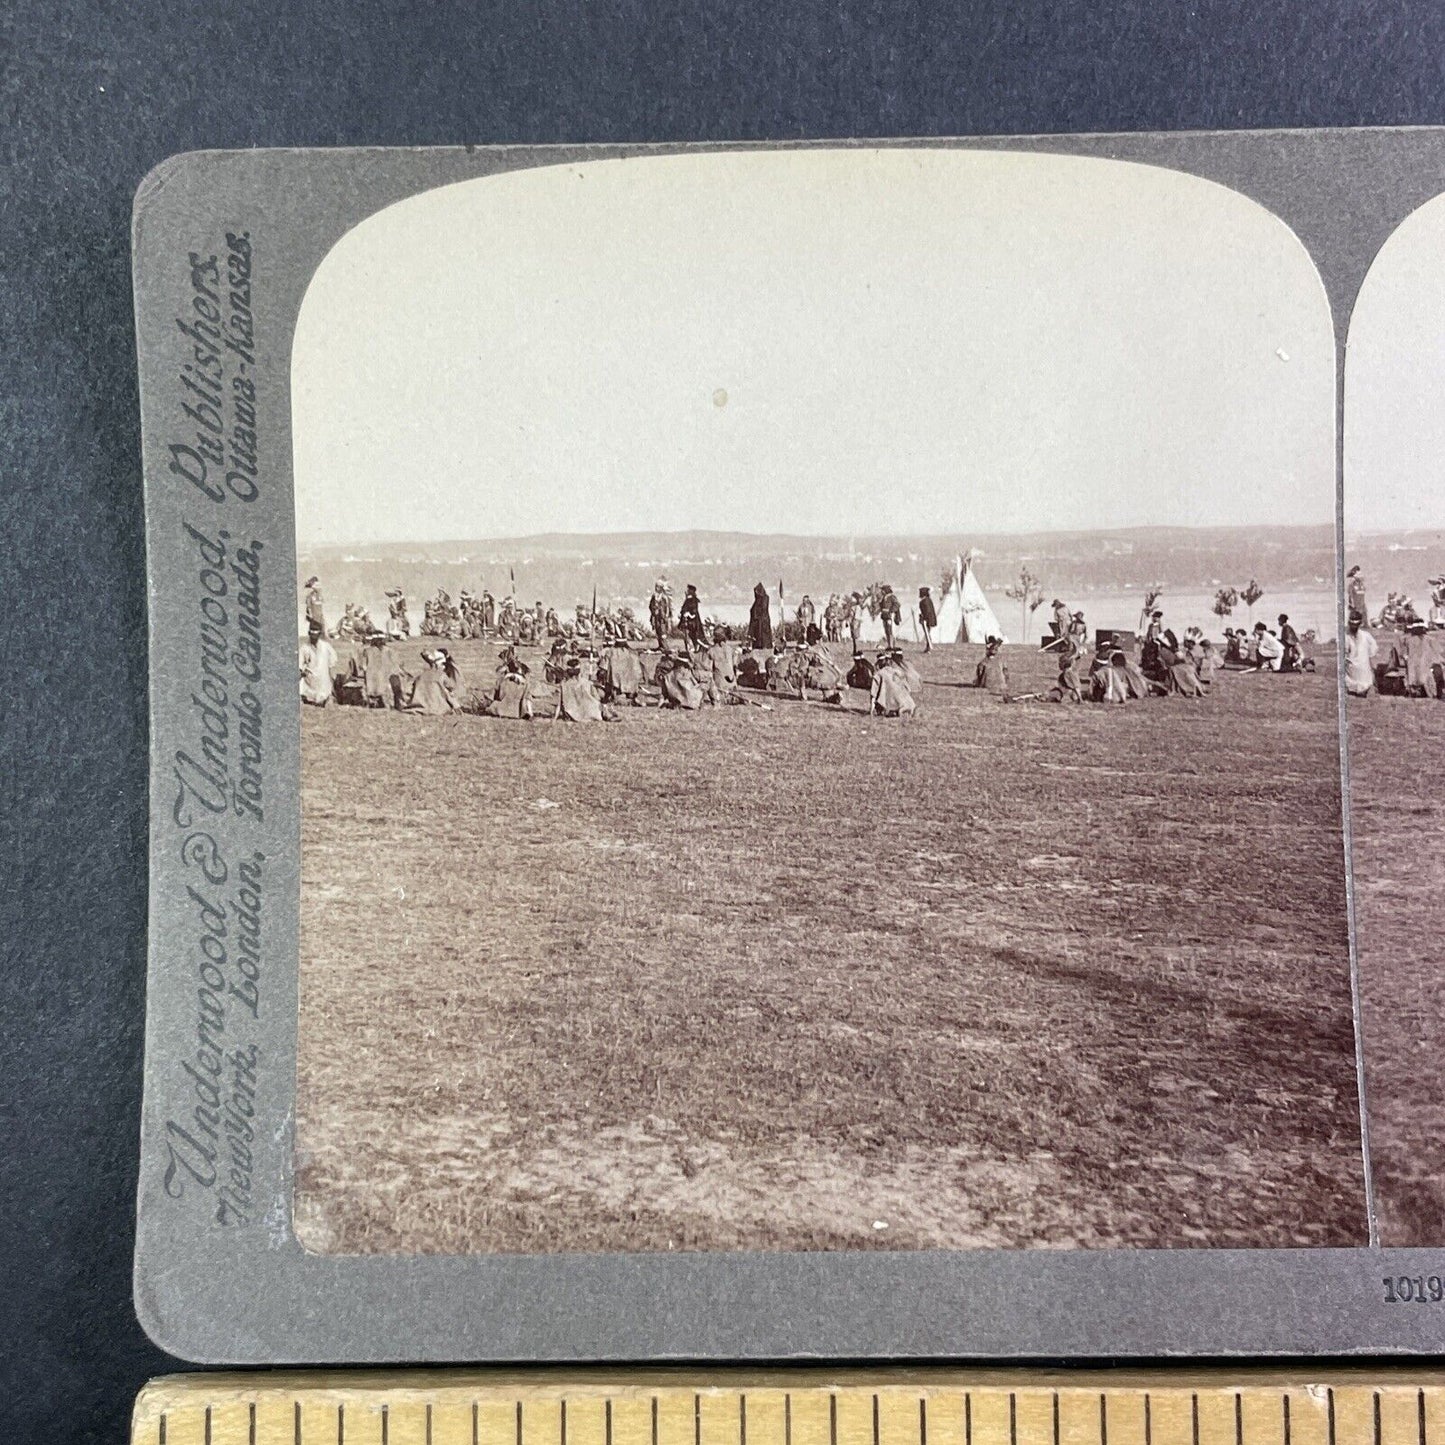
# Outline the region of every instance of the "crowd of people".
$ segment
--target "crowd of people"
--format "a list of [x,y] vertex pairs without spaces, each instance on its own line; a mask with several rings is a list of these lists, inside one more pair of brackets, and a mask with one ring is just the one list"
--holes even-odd
[[[648,602],[648,629],[628,609],[578,605],[568,619],[541,603],[519,609],[510,596],[498,607],[490,592],[462,592],[456,605],[443,589],[426,603],[423,636],[451,640],[492,638],[503,645],[493,676],[468,686],[452,651],[441,645],[422,651],[420,671],[401,661],[393,644],[411,635],[402,589],[388,591],[388,624],[378,628],[364,610],[348,604],[338,625],[328,629],[318,577],[306,582],[307,638],[300,651],[301,697],[310,704],[349,703],[425,715],[463,711],[515,718],[534,717],[543,696],[557,718],[610,721],[620,707],[654,705],[685,710],[778,697],[846,706],[884,716],[905,717],[916,711],[922,682],[897,640],[903,607],[891,586],[831,596],[820,613],[805,593],[790,619],[774,617],[772,596],[757,583],[746,627],[734,628],[704,617],[696,586],[689,585],[677,610],[666,579],[659,579]],[[1055,597],[1044,650],[1058,655],[1055,685],[1043,692],[1013,692],[1001,637],[989,636],[973,684],[1005,700],[1115,703],[1169,695],[1197,699],[1208,695],[1220,669],[1284,673],[1314,670],[1289,616],[1225,631],[1221,648],[1193,626],[1180,638],[1152,604],[1140,619],[1138,658],[1133,655],[1134,635],[1101,630],[1091,646],[1085,614]],[[931,651],[937,615],[929,587],[921,587],[916,612],[923,651]],[[1347,669],[1376,644],[1353,620],[1346,643]],[[880,620],[884,642],[871,653],[862,645],[863,618]],[[546,649],[537,678],[518,651],[527,645]],[[333,639],[358,645],[341,669]],[[1350,671],[1352,692],[1361,673]]]
[[[1391,591],[1372,625],[1362,569],[1356,564],[1348,570],[1346,583],[1347,623],[1344,642],[1346,691],[1352,696],[1365,697],[1381,694],[1445,700],[1445,576],[1428,578],[1430,603],[1423,615],[1408,594]],[[1385,645],[1376,637],[1372,627],[1391,636]]]
[[1100,630],[1091,649],[1083,611],[1071,611],[1057,598],[1043,650],[1056,654],[1060,670],[1053,686],[1043,692],[1013,693],[1000,637],[987,638],[984,657],[976,667],[975,685],[1011,702],[1043,698],[1058,703],[1121,703],[1168,695],[1197,699],[1208,696],[1220,670],[1288,673],[1314,670],[1314,661],[1305,655],[1303,642],[1286,614],[1280,614],[1277,629],[1258,622],[1252,630],[1226,628],[1224,647],[1219,649],[1197,626],[1187,628],[1182,639],[1167,625],[1161,608],[1148,609],[1142,618],[1138,658],[1116,630]]
[[691,711],[707,706],[756,704],[769,707],[771,697],[838,705],[895,717],[913,714],[921,680],[900,649],[880,650],[874,658],[859,652],[845,672],[824,642],[781,644],[761,654],[727,638],[705,639],[695,647],[668,637],[660,649],[640,648],[620,637],[597,649],[578,639],[557,638],[543,659],[540,679],[513,643],[504,645],[491,675],[475,682],[464,677],[458,660],[446,646],[423,650],[419,670],[408,665],[383,631],[367,635],[342,668],[331,640],[313,626],[300,650],[300,692],[303,702],[318,706],[351,704],[428,716],[465,712],[526,720],[549,705],[555,718],[577,721],[612,721],[621,707],[654,706]]
[[[443,587],[424,602],[419,635],[444,640],[496,640],[531,646],[560,638],[588,640],[600,645],[622,638],[635,643],[654,636],[658,645],[679,630],[693,646],[720,629],[758,649],[771,647],[776,633],[806,637],[813,632],[833,646],[849,641],[857,651],[870,618],[878,620],[887,649],[897,646],[903,619],[903,604],[890,584],[877,584],[866,592],[833,593],[820,609],[806,593],[787,618],[779,598],[780,615],[775,622],[772,598],[762,583],[757,584],[746,632],[703,617],[696,587],[688,585],[681,603],[675,607],[673,591],[666,579],[659,579],[648,602],[645,626],[630,606],[577,602],[572,613],[562,613],[539,600],[527,607],[508,594],[499,602],[489,590],[461,590],[456,600]],[[359,640],[378,630],[392,640],[409,640],[414,631],[403,589],[387,590],[388,616],[382,628],[363,605],[347,602],[339,619],[327,627],[319,577],[311,576],[305,582],[305,613],[308,626],[319,618],[331,641]],[[920,587],[913,614],[924,651],[930,650],[939,619],[931,587]]]

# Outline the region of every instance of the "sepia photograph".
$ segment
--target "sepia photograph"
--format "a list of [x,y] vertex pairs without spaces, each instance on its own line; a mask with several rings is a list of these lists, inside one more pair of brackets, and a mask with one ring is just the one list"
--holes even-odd
[[[1341,773],[1334,326],[1319,272],[1293,232],[1257,203],[1221,185],[1150,165],[1064,155],[856,147],[634,157],[543,166],[440,187],[383,208],[345,234],[315,271],[298,315],[291,365],[302,793],[294,1231],[317,1254],[1346,1247],[1368,1242]],[[1445,613],[1445,486],[1398,465],[1441,449],[1401,433],[1398,383],[1355,363],[1346,382],[1391,398],[1379,426],[1345,432],[1370,507],[1347,509],[1351,596],[1390,667],[1348,708],[1361,976],[1415,1017],[1416,1052],[1373,1063],[1371,1127],[1389,1137],[1375,1086],[1405,1088],[1430,1046],[1429,915],[1398,891],[1427,867],[1419,794],[1435,711],[1409,699]],[[1399,1136],[1395,1221],[1433,1226],[1444,1206],[1408,1186],[1444,1163],[1432,1138]],[[1419,427],[1440,429],[1419,354],[1397,354],[1398,318],[1361,345],[1415,375]],[[1427,1130],[1430,1112],[1400,1093],[1399,1117]]]
[[1347,737],[1355,912],[1370,1149],[1380,1243],[1386,1246],[1438,1246],[1445,1240],[1445,1022],[1440,1005],[1442,897],[1445,893],[1445,777],[1440,770],[1445,719],[1445,668],[1445,420],[1440,403],[1445,378],[1445,198],[1436,198],[1410,215],[1380,250],[1361,289],[1350,323],[1345,382],[1344,475]]

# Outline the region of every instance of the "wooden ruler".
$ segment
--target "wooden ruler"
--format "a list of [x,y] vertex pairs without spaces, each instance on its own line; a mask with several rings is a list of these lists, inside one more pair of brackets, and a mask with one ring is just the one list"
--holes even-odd
[[741,1370],[373,1372],[205,1374],[161,1378],[143,1391],[134,1412],[132,1445],[1445,1445],[1445,1373],[1403,1367],[1398,1370],[1269,1372],[1243,1368],[1202,1371],[977,1371],[924,1369],[763,1372]]

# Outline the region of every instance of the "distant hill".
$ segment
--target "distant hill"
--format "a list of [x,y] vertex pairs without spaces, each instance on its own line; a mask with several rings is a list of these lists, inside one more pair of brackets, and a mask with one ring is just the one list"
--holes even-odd
[[1346,535],[1345,565],[1360,565],[1366,579],[1367,603],[1373,613],[1392,591],[1404,592],[1424,608],[1429,598],[1428,578],[1445,575],[1445,528],[1438,528]]
[[1269,591],[1333,585],[1335,574],[1335,529],[1327,525],[1262,529],[1153,527],[1081,532],[1010,534],[809,537],[708,531],[533,535],[512,538],[306,547],[300,551],[298,581],[315,571],[331,599],[375,603],[387,587],[401,585],[411,597],[486,587],[499,597],[510,591],[512,570],[520,597],[562,607],[590,600],[594,585],[600,600],[639,604],[660,575],[666,575],[676,592],[694,582],[707,604],[744,604],[759,580],[774,592],[780,579],[790,597],[848,591],[880,579],[902,589],[937,581],[954,554],[974,548],[978,577],[987,591],[1006,588],[1026,566],[1049,592],[1077,596],[1161,584],[1175,590],[1239,586],[1256,576]]

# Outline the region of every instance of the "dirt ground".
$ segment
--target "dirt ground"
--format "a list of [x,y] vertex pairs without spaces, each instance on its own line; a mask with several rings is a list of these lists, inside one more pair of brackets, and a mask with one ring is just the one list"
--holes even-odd
[[[1334,676],[1224,675],[1204,702],[1164,699],[1121,707],[1012,704],[967,687],[980,650],[950,647],[919,661],[926,681],[916,719],[885,721],[794,702],[683,713],[627,710],[614,725],[414,717],[355,709],[303,709],[303,848],[297,1231],[311,1250],[354,1253],[596,1250],[1358,1245],[1366,1240],[1348,964]],[[1055,669],[1035,652],[1009,648],[1016,691],[1047,683]],[[490,675],[494,650],[472,642],[455,648],[472,676]]]
[[1445,706],[1426,700],[1373,697],[1350,700],[1347,714],[1358,954],[1372,1163],[1381,1243],[1386,1245],[1421,1246],[1445,1243],[1445,1012],[1440,996],[1445,952],[1440,930],[1445,884],[1445,793],[1439,763],[1445,755]]

